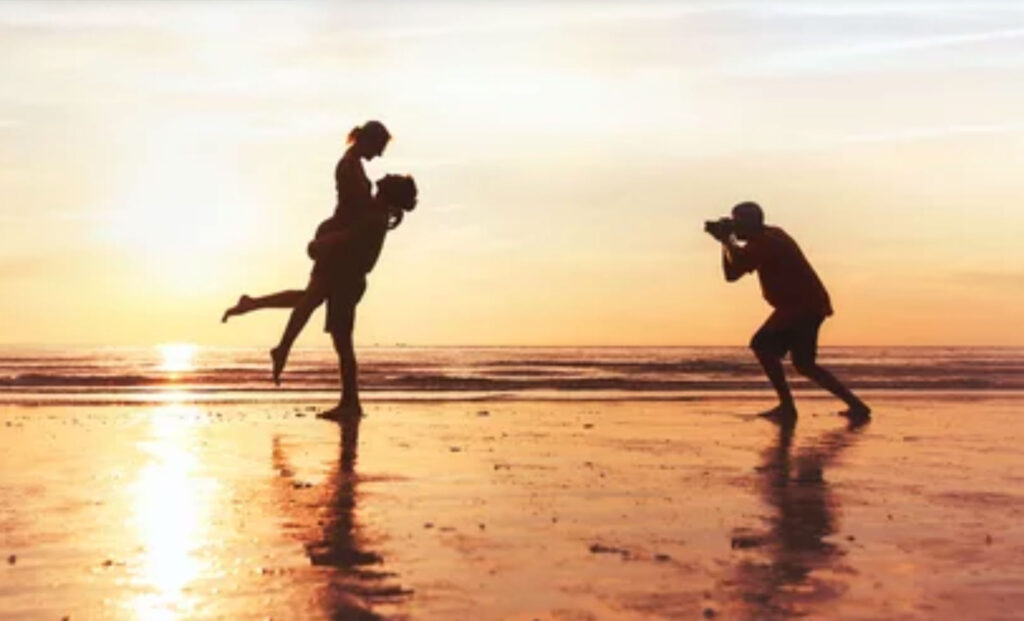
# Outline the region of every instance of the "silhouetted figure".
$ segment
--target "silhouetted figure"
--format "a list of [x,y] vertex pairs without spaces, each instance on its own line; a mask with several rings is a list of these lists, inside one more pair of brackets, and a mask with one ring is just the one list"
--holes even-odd
[[310,289],[286,291],[255,298],[244,296],[246,308],[237,310],[232,314],[241,314],[264,308],[301,307],[301,312],[292,314],[284,337],[293,340],[295,335],[289,335],[293,328],[301,329],[312,311],[326,298],[327,304],[327,318],[325,330],[330,333],[338,357],[342,386],[338,406],[320,416],[336,420],[345,415],[361,414],[357,377],[357,364],[354,351],[353,335],[356,307],[366,289],[366,276],[374,267],[379,257],[387,231],[398,226],[406,213],[416,207],[418,191],[411,176],[388,175],[377,181],[377,193],[351,223],[339,225],[331,220],[323,222],[306,250],[315,261]]
[[[338,231],[354,226],[372,202],[371,184],[362,165],[362,159],[369,161],[381,155],[392,137],[383,124],[377,121],[369,121],[362,126],[354,128],[348,135],[348,148],[337,164],[335,170],[336,206],[333,216],[318,227],[316,238],[328,231]],[[326,299],[328,286],[336,266],[329,261],[317,261],[305,291],[289,290],[256,299],[243,294],[236,305],[225,312],[222,322],[233,316],[261,308],[286,307],[293,309],[279,343],[270,353],[274,380],[278,384],[292,346],[313,312]]]
[[[722,243],[722,264],[726,280],[732,282],[753,271],[757,271],[764,298],[775,309],[752,339],[750,345],[779,397],[779,405],[763,414],[767,417],[796,417],[796,408],[781,361],[788,352],[797,371],[844,401],[849,408],[842,414],[854,417],[867,417],[871,410],[827,370],[816,363],[819,329],[825,318],[833,314],[829,294],[794,240],[780,228],[765,225],[761,207],[751,201],[734,206],[731,218],[707,223],[706,231]],[[736,239],[746,243],[741,246]]]
[[325,331],[330,333],[338,357],[342,388],[338,407],[323,414],[324,418],[337,419],[347,414],[361,414],[357,377],[357,365],[354,352],[353,335],[356,307],[366,289],[366,276],[374,267],[379,257],[387,232],[401,224],[404,212],[413,210],[417,203],[418,190],[411,176],[388,175],[377,182],[378,192],[374,207],[367,211],[367,216],[359,220],[359,226],[326,234],[311,242],[310,253],[319,260],[326,260],[337,266],[331,273],[328,287]]

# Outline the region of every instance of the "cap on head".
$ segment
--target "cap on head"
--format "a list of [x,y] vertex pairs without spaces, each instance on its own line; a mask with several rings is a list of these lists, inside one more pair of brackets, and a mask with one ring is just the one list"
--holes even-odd
[[732,212],[733,219],[745,223],[758,226],[763,226],[764,222],[764,215],[762,209],[756,202],[746,201],[738,204],[733,207]]

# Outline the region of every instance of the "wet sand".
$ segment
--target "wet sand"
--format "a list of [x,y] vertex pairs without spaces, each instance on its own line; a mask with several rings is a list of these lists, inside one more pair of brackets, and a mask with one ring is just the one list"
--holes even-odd
[[1024,432],[1017,421],[1024,399],[917,395],[898,399],[875,397],[876,419],[855,431],[831,413],[833,401],[806,399],[795,430],[745,415],[766,402],[734,399],[663,402],[370,403],[362,423],[341,426],[314,418],[308,406],[10,407],[0,410],[0,619],[409,619],[413,620],[824,619],[1024,619]]

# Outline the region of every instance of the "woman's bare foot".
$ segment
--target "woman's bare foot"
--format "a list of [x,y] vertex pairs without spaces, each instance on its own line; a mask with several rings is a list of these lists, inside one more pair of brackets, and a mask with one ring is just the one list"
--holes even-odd
[[225,323],[230,317],[247,313],[253,309],[253,298],[243,294],[239,299],[235,306],[228,308],[224,313],[222,317],[222,323]]
[[280,386],[280,377],[286,365],[288,355],[288,351],[280,346],[270,349],[270,355],[272,362],[272,369],[273,379],[276,385]]
[[781,403],[778,406],[757,415],[760,417],[775,421],[791,421],[797,419],[797,411],[794,405]]

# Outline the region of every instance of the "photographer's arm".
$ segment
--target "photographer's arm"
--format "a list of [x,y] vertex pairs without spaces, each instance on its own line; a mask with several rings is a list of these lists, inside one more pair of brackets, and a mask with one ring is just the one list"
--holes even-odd
[[729,282],[733,282],[737,280],[747,273],[753,271],[756,267],[748,249],[740,246],[730,237],[721,241],[722,245],[722,266],[725,279]]
[[724,276],[727,282],[733,282],[739,279],[744,273],[738,270],[737,270],[733,261],[732,258],[729,245],[724,241],[722,244],[722,267]]

